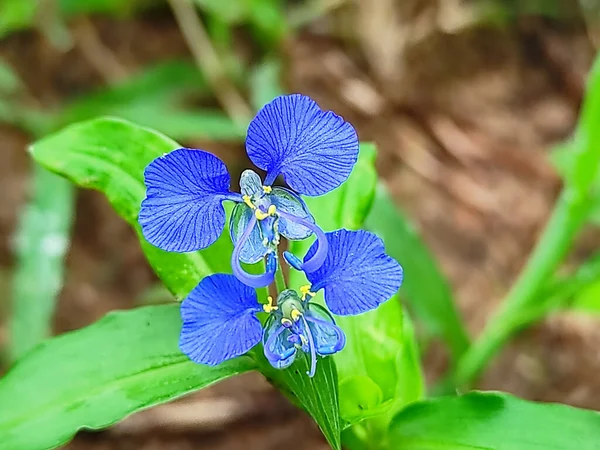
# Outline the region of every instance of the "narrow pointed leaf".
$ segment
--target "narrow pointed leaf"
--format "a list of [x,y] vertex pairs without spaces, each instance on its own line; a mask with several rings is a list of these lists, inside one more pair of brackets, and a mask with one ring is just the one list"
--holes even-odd
[[17,265],[13,282],[10,323],[10,359],[14,360],[50,336],[53,316],[58,294],[62,286],[65,256],[69,242],[69,236],[72,220],[74,197],[74,190],[71,183],[39,166],[35,166],[31,180],[33,184],[32,196],[24,209],[15,240],[16,244]]
[[247,357],[237,358],[215,367],[195,364],[178,350],[178,341],[181,324],[178,304],[145,307],[130,311],[111,313],[91,326],[50,339],[27,354],[0,380],[0,449],[23,450],[54,448],[69,441],[80,428],[97,429],[109,426],[136,411],[168,401],[216,382],[224,378],[253,369],[255,364]]

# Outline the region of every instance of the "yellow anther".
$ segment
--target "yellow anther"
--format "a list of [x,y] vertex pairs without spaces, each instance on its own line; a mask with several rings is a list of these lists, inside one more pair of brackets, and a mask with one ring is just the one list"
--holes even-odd
[[292,321],[286,318],[282,318],[281,320],[281,324],[287,327],[291,326],[293,325]]
[[256,209],[255,210],[255,215],[258,220],[263,220],[268,217],[269,217],[269,214],[264,212],[258,208]]
[[302,345],[306,345],[308,344],[308,340],[303,334],[299,334],[300,340],[301,338]]
[[270,194],[272,191],[272,187],[270,186],[262,186],[263,192],[266,194]]
[[306,300],[307,295],[308,296],[313,297],[317,294],[310,290],[311,286],[312,285],[304,285],[300,287],[300,292],[302,295],[302,300]]
[[245,204],[249,206],[252,209],[256,209],[256,206],[252,203],[251,198],[249,195],[243,195],[242,198]]
[[263,220],[270,216],[274,216],[276,213],[276,206],[274,205],[270,205],[267,212],[266,213],[261,210],[262,209],[256,208],[255,211],[255,215],[258,220]]
[[293,321],[296,322],[299,320],[302,315],[302,313],[296,309],[293,309],[290,314],[292,318]]
[[275,310],[278,310],[278,306],[274,305],[274,300],[272,296],[268,296],[268,304],[263,304],[263,309],[266,313],[270,313]]

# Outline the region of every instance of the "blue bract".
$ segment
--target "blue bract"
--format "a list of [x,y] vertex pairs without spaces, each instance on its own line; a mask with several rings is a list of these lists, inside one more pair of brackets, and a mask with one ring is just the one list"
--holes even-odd
[[[180,349],[197,363],[216,365],[225,360],[244,354],[262,340],[265,356],[272,366],[281,369],[291,366],[300,350],[310,358],[309,376],[314,376],[318,355],[327,356],[339,351],[345,346],[345,336],[328,311],[312,300],[318,290],[324,289],[326,305],[338,315],[357,314],[371,309],[393,296],[402,283],[402,268],[397,262],[385,254],[381,240],[369,232],[339,230],[325,235],[328,244],[328,252],[322,267],[308,272],[305,263],[287,253],[286,258],[294,267],[305,271],[311,284],[300,288],[300,294],[293,290],[287,289],[280,292],[275,301],[269,296],[269,304],[259,305],[255,291],[230,275],[218,274],[204,278],[182,303],[181,309],[183,324],[180,339]],[[263,310],[270,315],[263,327],[255,315]],[[304,260],[309,261],[316,250],[314,243]]]
[[[262,108],[249,125],[246,142],[247,155],[257,167],[266,171],[264,183],[254,171],[247,170],[241,175],[240,186],[241,194],[230,192],[230,177],[223,162],[215,156],[205,151],[185,148],[177,149],[152,161],[145,170],[146,197],[142,203],[139,220],[144,236],[150,243],[166,251],[187,252],[206,248],[217,240],[224,227],[226,215],[222,202],[228,200],[237,203],[231,216],[230,231],[235,247],[232,257],[233,274],[242,282],[253,287],[261,287],[272,283],[277,265],[277,247],[281,236],[293,240],[306,238],[315,232],[318,244],[311,258],[303,264],[311,270],[319,269],[327,253],[327,240],[298,194],[313,196],[321,195],[337,187],[347,179],[358,157],[358,139],[353,127],[331,111],[325,112],[309,97],[295,94],[277,98]],[[250,275],[242,269],[240,262],[255,263],[267,256],[267,273],[260,275]],[[292,190],[271,185],[280,174]]]

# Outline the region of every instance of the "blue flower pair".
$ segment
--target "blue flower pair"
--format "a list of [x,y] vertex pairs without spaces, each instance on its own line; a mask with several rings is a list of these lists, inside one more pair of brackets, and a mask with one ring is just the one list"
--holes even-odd
[[[353,127],[331,111],[325,112],[309,97],[296,94],[277,98],[262,108],[249,125],[246,142],[247,155],[257,167],[266,171],[264,183],[256,172],[247,169],[240,178],[240,193],[230,192],[230,176],[224,163],[214,155],[200,150],[180,148],[154,160],[145,170],[146,197],[142,203],[139,220],[144,236],[150,243],[166,251],[187,252],[206,248],[216,241],[224,228],[226,216],[222,202],[228,200],[237,203],[230,218],[230,234],[235,246],[231,261],[234,275],[245,284],[256,288],[272,284],[277,266],[277,247],[281,236],[291,240],[304,239],[315,233],[320,244],[312,259],[304,264],[313,271],[321,265],[327,252],[324,235],[298,194],[313,196],[325,194],[343,183],[350,174],[358,156],[358,139]],[[265,257],[267,272],[261,275],[252,275],[245,272],[240,263],[256,263]],[[283,177],[290,189],[271,186],[279,175]]]
[[[244,354],[262,340],[264,353],[271,365],[280,369],[288,367],[294,362],[299,350],[309,355],[311,364],[308,375],[312,377],[316,371],[317,355],[326,356],[340,351],[345,345],[345,335],[325,308],[311,300],[322,288],[325,302],[331,312],[338,315],[354,315],[373,309],[393,295],[401,285],[403,275],[401,266],[386,254],[381,239],[366,231],[350,231],[342,229],[326,234],[328,252],[322,266],[315,271],[306,271],[305,264],[300,265],[311,285],[300,287],[300,294],[289,288],[279,293],[275,303],[270,296],[268,304],[259,304],[255,290],[243,284],[232,275],[218,274],[204,278],[182,303],[181,309],[183,324],[180,340],[180,349],[197,363],[216,365],[228,359]],[[318,242],[314,242],[303,260],[309,261],[317,250]],[[270,314],[263,327],[256,314],[263,311]]]
[[[142,203],[139,219],[143,234],[149,242],[166,251],[187,252],[207,247],[216,241],[224,228],[226,215],[222,202],[229,200],[236,203],[230,218],[230,232],[234,247],[231,259],[233,275],[217,274],[204,278],[181,304],[183,323],[179,346],[194,362],[213,365],[245,353],[261,341],[268,361],[276,368],[289,367],[300,350],[310,356],[310,377],[315,374],[317,357],[336,353],[344,347],[345,337],[327,309],[311,300],[322,289],[329,311],[339,315],[358,314],[372,309],[395,293],[402,282],[402,267],[385,253],[382,241],[369,232],[341,230],[324,234],[298,194],[313,196],[321,195],[337,187],[347,179],[358,157],[358,140],[353,127],[332,112],[323,112],[314,101],[302,94],[277,97],[259,112],[249,126],[246,142],[248,156],[256,166],[266,171],[264,184],[255,172],[247,169],[240,178],[240,193],[229,192],[230,178],[224,163],[212,154],[199,150],[180,148],[151,162],[145,172],[147,195]],[[295,269],[303,271],[310,283],[296,291],[286,288],[267,304],[259,304],[254,288],[270,285],[278,268],[277,249],[281,236],[292,240],[309,238],[314,233],[316,240],[302,260],[289,252],[284,253],[285,260]],[[255,263],[266,257],[266,273],[252,276],[244,271],[240,263]],[[271,186],[280,174],[291,189]],[[256,315],[263,311],[270,314],[263,326]]]

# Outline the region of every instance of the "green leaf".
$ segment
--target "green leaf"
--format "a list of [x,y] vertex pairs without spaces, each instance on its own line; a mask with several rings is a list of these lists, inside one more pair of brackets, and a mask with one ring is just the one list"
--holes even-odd
[[273,58],[267,58],[254,68],[250,76],[251,100],[252,105],[257,111],[276,97],[285,94],[280,82],[281,68],[281,60]]
[[[125,2],[121,0],[56,0],[60,15],[67,17],[83,14],[98,13],[112,14],[118,16],[122,16],[142,7],[146,8],[157,2],[136,0]],[[2,0],[0,3],[0,38],[11,32],[25,28],[32,27],[40,20],[39,16],[39,7],[42,2],[36,1],[10,0]]]
[[260,370],[272,383],[278,387],[298,406],[306,410],[316,421],[332,448],[341,450],[341,426],[339,410],[338,388],[336,366],[332,357],[319,358],[315,375],[312,379],[305,374],[309,371],[308,359],[303,354],[290,368],[283,370],[274,369],[268,362],[264,356],[262,346],[255,349],[252,353]]
[[141,409],[165,402],[202,388],[223,379],[256,368],[249,357],[240,357],[215,367],[192,363],[177,347],[181,323],[178,304],[146,307],[126,312],[113,312],[89,327],[48,340],[26,355],[0,380],[0,423],[1,449],[24,450],[54,448],[67,442],[81,428],[96,429],[106,427]]
[[469,344],[468,337],[453,300],[452,293],[447,281],[440,271],[437,264],[418,234],[408,220],[396,207],[383,187],[379,186],[371,211],[365,222],[366,228],[378,234],[385,241],[387,252],[403,264],[405,278],[400,293],[408,301],[417,318],[422,321],[430,333],[443,338],[449,347],[455,360],[464,353]]
[[51,334],[52,320],[56,299],[62,285],[64,269],[63,264],[69,241],[69,233],[73,217],[74,191],[73,186],[66,180],[51,173],[36,165],[33,172],[33,190],[31,199],[26,205],[18,229],[16,239],[16,252],[17,262],[12,292],[12,309],[10,319],[10,340],[9,355],[11,360],[15,360]]
[[[341,391],[341,413],[344,420],[349,423],[354,423],[388,410],[394,402],[402,403],[403,399],[398,395],[399,377],[404,369],[398,366],[399,358],[403,351],[402,308],[395,297],[372,311],[356,316],[336,317],[336,321],[347,334],[347,343],[345,349],[335,355]],[[361,144],[359,158],[348,180],[342,186],[323,196],[306,198],[306,202],[317,222],[326,232],[341,228],[354,229],[360,228],[371,207],[377,181],[377,176],[374,166],[376,153],[375,146],[371,144]],[[292,241],[290,245],[291,251],[299,256],[304,255],[310,246],[310,241]],[[303,273],[292,270],[290,274],[290,284],[293,289],[307,283]],[[316,300],[322,302],[322,293],[318,293]],[[414,381],[418,386],[423,381],[419,379]],[[411,374],[420,378],[420,372]],[[414,393],[415,397],[420,397],[420,393]],[[404,264],[404,255],[400,262]]]
[[600,439],[600,416],[597,412],[574,408],[567,405],[535,403],[519,399],[506,394],[473,392],[466,395],[455,397],[443,397],[410,405],[396,416],[390,427],[389,438],[389,448],[395,450],[466,450],[470,449],[527,450],[549,449],[558,450],[597,450]]
[[214,140],[243,140],[246,133],[227,116],[218,110],[201,110],[192,108],[190,99],[210,95],[209,87],[194,65],[180,61],[168,61],[148,68],[119,84],[103,88],[74,100],[59,116],[58,125],[63,126],[71,123],[104,115],[115,116],[155,129],[177,139],[185,140],[202,138]]
[[567,176],[566,181],[582,195],[588,195],[593,184],[598,191],[600,180],[600,129],[597,125],[600,117],[600,53],[596,59],[588,76],[586,92],[580,116],[574,136],[574,163],[571,171]]
[[4,60],[0,60],[0,95],[7,95],[12,94],[18,91],[22,86],[21,80],[9,64],[7,64]]
[[180,146],[176,142],[159,133],[123,120],[111,118],[101,118],[72,125],[33,144],[30,150],[35,160],[47,168],[68,178],[81,187],[99,190],[105,194],[113,207],[137,232],[145,254],[156,273],[178,299],[186,296],[203,277],[216,272],[230,273],[229,257],[232,247],[229,237],[225,231],[215,244],[200,252],[184,253],[164,252],[143,240],[137,218],[141,202],[145,196],[143,177],[144,168],[154,159]]

